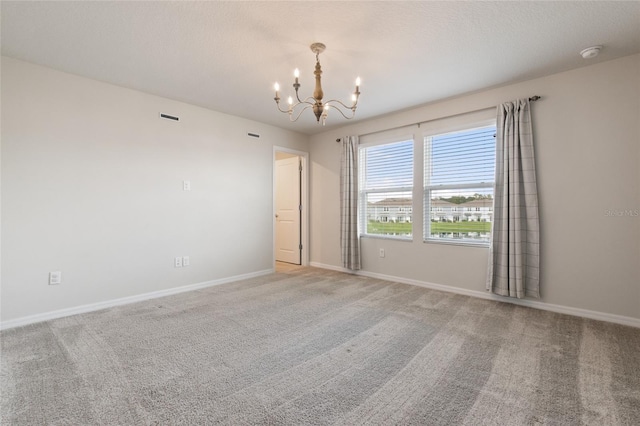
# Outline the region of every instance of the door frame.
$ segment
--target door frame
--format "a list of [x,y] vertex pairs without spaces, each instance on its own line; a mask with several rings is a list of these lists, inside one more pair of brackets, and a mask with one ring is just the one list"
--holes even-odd
[[276,225],[275,221],[276,207],[276,153],[281,152],[295,155],[301,158],[302,163],[301,190],[301,200],[302,205],[301,224],[301,242],[302,246],[301,257],[301,266],[309,266],[309,210],[309,153],[279,146],[273,146],[272,173],[272,264],[275,271],[276,257],[275,241],[276,235]]

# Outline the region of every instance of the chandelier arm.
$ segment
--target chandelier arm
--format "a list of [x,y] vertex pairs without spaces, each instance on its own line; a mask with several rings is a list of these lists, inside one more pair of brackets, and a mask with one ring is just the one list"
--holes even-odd
[[345,119],[349,120],[355,117],[353,111],[350,117],[346,115],[345,114],[342,110],[342,109],[338,107],[335,107],[331,109],[339,112]]
[[312,103],[307,101],[301,101],[289,106],[291,107],[285,110],[280,107],[280,105],[279,101],[276,101],[276,104],[279,111],[283,113],[292,113],[295,108],[299,105],[303,104],[307,104],[307,108],[306,106],[302,111],[311,107],[315,104]]
[[285,110],[281,109],[279,102],[276,101],[276,104],[279,111],[283,113],[288,113],[289,111],[290,110]]
[[[333,107],[332,109],[336,110],[341,113],[342,116],[346,119],[350,119],[354,118],[355,114],[355,107],[349,107],[340,101],[336,100],[331,100],[326,103],[326,105],[329,105]],[[351,115],[350,117],[345,114],[341,108],[336,106],[332,105],[332,103],[337,103],[339,104],[346,109],[351,111]]]
[[301,102],[295,105],[297,106],[303,103],[305,103],[309,104],[299,111],[295,117],[294,119],[293,116],[293,108],[289,115],[290,117],[290,121],[293,122],[297,121],[303,112],[308,109],[312,107],[312,104],[310,104],[307,102]]
[[327,101],[326,104],[337,103],[339,104],[346,109],[350,110],[354,112],[356,112],[355,111],[357,104],[357,100],[352,106],[348,106],[343,103],[343,102],[339,100],[333,99],[334,100]]
[[305,104],[308,106],[304,109],[311,107],[313,107],[315,104],[306,100],[305,101],[301,101],[296,103],[297,104],[292,105],[291,108],[293,110],[299,105]]

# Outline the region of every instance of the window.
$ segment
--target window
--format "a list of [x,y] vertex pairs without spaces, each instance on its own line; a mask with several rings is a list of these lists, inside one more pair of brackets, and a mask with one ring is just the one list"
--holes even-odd
[[412,224],[410,220],[398,220],[397,214],[388,219],[389,209],[393,212],[399,212],[412,207],[413,179],[413,152],[414,148],[413,139],[404,141],[366,146],[361,146],[359,152],[360,230],[362,235],[393,237],[398,238],[412,238]]
[[[426,213],[424,219],[424,241],[434,241],[488,244],[493,216],[493,190],[495,175],[495,135],[496,129],[494,125],[450,133],[433,135],[424,138],[424,209]],[[458,211],[472,212],[461,216]]]

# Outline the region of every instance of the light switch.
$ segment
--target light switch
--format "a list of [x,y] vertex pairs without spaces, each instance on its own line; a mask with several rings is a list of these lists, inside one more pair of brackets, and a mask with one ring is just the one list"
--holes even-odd
[[61,271],[51,271],[49,275],[49,285],[57,285],[61,284]]

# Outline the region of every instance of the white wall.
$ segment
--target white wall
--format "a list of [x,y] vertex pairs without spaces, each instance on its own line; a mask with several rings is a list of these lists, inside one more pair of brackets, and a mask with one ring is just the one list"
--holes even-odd
[[[317,264],[340,267],[339,220],[339,181],[340,147],[334,139],[345,135],[364,134],[480,109],[518,98],[539,95],[544,98],[532,105],[537,161],[541,223],[541,283],[542,301],[546,303],[640,319],[640,216],[606,216],[607,211],[640,210],[640,54],[567,72],[481,92],[436,103],[312,136],[310,146],[312,163],[311,174],[311,260]],[[488,248],[423,243],[417,234],[414,242],[406,242],[368,238],[362,240],[363,270],[370,272],[476,291],[484,291]],[[385,248],[386,258],[378,258],[378,248]],[[414,205],[414,225],[420,220]],[[415,126],[403,131],[421,132]]]
[[[311,261],[339,267],[339,169],[340,147],[334,140],[343,135],[362,134],[453,115],[536,94],[544,98],[533,105],[542,224],[542,294],[544,302],[640,319],[640,217],[606,217],[606,210],[640,210],[640,54],[584,68],[440,102],[313,136],[308,146],[307,137],[270,126],[60,72],[8,58],[2,57],[1,247],[2,259],[2,321],[272,268],[272,166],[274,145],[311,152]],[[426,244],[417,239],[413,242],[367,239],[363,241],[363,265],[367,271],[483,292],[488,250],[481,248]],[[48,271],[63,270],[63,285],[47,286]],[[191,267],[173,268],[174,256],[190,255]],[[158,119],[159,111],[181,117],[179,123]],[[182,192],[182,180],[191,180],[192,192]],[[387,250],[384,260],[377,256],[379,246]],[[246,137],[247,132],[260,133],[260,139]]]
[[[192,284],[271,269],[273,256],[272,229],[272,173],[274,145],[308,151],[308,137],[274,127],[3,57],[2,64],[2,321]],[[64,282],[58,286],[48,286],[48,272],[61,269]],[[190,256],[190,267],[173,268],[175,256]],[[159,118],[160,112],[181,117],[178,123]],[[191,180],[192,191],[182,191],[182,180]],[[261,139],[247,137],[247,131],[261,134]]]

